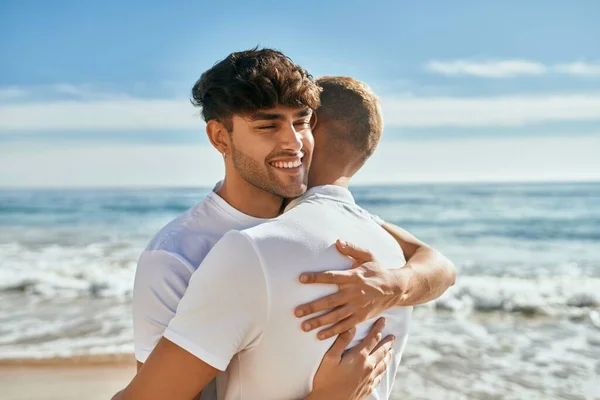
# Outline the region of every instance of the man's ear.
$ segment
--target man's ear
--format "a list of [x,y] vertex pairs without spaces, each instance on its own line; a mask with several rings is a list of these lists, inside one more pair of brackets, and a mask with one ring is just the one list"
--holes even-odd
[[229,133],[226,127],[222,123],[218,121],[213,119],[208,121],[206,127],[206,132],[209,139],[212,145],[225,157],[230,151],[231,146]]
[[310,123],[311,130],[314,130],[317,124],[318,119],[317,116],[316,109],[312,114],[311,116]]

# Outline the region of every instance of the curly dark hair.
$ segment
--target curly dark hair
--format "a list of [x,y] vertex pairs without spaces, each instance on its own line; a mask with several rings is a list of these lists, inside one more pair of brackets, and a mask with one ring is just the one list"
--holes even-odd
[[214,119],[224,124],[230,133],[232,129],[231,116],[251,113],[261,109],[267,109],[282,105],[293,107],[306,107],[314,110],[319,107],[321,87],[316,83],[311,75],[303,68],[293,63],[291,59],[279,51],[267,48],[261,49],[256,48],[249,50],[232,53],[224,59],[203,73],[192,89],[192,97],[191,101],[194,106],[202,108],[202,117],[207,122]]

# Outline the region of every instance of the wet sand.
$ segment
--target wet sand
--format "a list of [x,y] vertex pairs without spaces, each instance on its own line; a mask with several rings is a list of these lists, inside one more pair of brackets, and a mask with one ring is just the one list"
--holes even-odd
[[96,400],[104,400],[109,399],[129,382],[135,373],[135,363],[132,357],[125,360],[80,360],[63,360],[59,359],[27,362],[1,362],[0,367],[0,391],[2,399],[19,400],[73,400],[77,399]]

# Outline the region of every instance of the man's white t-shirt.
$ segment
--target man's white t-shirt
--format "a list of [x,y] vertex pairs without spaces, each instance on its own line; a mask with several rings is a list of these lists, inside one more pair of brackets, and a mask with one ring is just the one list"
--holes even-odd
[[[324,355],[336,338],[321,341],[316,338],[316,331],[305,333],[300,327],[302,320],[295,317],[293,311],[296,306],[338,291],[336,285],[303,285],[297,280],[301,272],[348,269],[352,263],[335,249],[335,240],[340,239],[370,250],[385,268],[398,268],[404,265],[403,253],[396,241],[364,210],[356,205],[350,191],[339,186],[320,186],[311,189],[303,196],[290,204],[289,210],[278,218],[246,230],[229,232],[214,246],[190,280],[189,287],[180,303],[175,316],[164,333],[165,337],[219,370],[228,372],[217,377],[218,399],[298,399],[310,393],[314,376]],[[370,398],[388,400],[408,333],[412,307],[394,307],[383,314],[388,319],[384,333],[396,335],[395,356],[380,385]],[[356,337],[350,348],[364,337],[375,319],[358,324]]]
[[162,336],[164,331],[175,314],[177,307],[187,288],[191,276],[214,245],[227,231],[243,229],[257,225],[269,220],[249,216],[239,211],[230,205],[215,192],[222,183],[218,183],[205,199],[163,227],[151,241],[139,258],[135,279],[133,295],[134,345],[136,359],[143,364]]

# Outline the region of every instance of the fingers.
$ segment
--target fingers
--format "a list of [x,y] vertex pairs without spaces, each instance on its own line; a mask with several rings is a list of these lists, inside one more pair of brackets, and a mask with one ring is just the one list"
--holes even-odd
[[354,275],[351,270],[343,270],[339,271],[311,272],[302,273],[300,276],[300,282],[307,284],[317,283],[330,284],[338,284],[338,285],[352,282],[352,279]]
[[319,332],[317,336],[320,340],[324,340],[339,334],[352,328],[356,326],[361,321],[353,313],[349,317],[339,321],[339,322],[332,326]]
[[326,357],[330,357],[334,358],[338,360],[341,359],[343,353],[346,348],[352,341],[356,333],[356,329],[352,329],[344,332],[339,335],[338,336],[330,348],[325,355]]
[[343,305],[349,302],[351,298],[350,292],[342,290],[330,295],[323,297],[319,299],[303,305],[299,306],[295,309],[295,313],[296,317],[301,317],[323,311],[335,308]]
[[365,262],[372,261],[374,260],[372,253],[367,250],[358,247],[350,243],[338,240],[336,242],[336,247],[341,254],[352,258],[358,260]]
[[[307,320],[302,323],[302,329],[307,332],[322,326],[331,324],[342,320],[346,318],[352,314],[352,308],[349,306],[342,306],[344,307],[337,308],[325,314]],[[349,328],[340,331],[339,333],[349,329],[354,325],[350,325]]]
[[381,339],[383,329],[385,325],[385,318],[381,317],[374,324],[369,332],[363,340],[357,345],[351,349],[352,354],[363,353],[368,355],[374,350]]
[[392,347],[395,342],[395,335],[388,335],[382,340],[377,344],[370,354],[376,357],[374,361],[379,362]]
[[394,349],[390,347],[389,351],[385,353],[385,355],[382,360],[378,362],[373,371],[372,376],[374,381],[373,385],[376,386],[380,383],[383,376],[394,356]]
[[373,352],[371,356],[376,364],[371,376],[373,380],[373,384],[372,387],[377,387],[381,381],[385,373],[393,358],[394,350],[392,346],[394,342],[390,335],[385,338],[382,342],[383,344],[377,349]]

